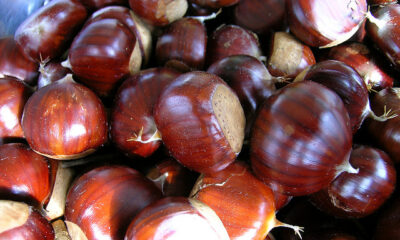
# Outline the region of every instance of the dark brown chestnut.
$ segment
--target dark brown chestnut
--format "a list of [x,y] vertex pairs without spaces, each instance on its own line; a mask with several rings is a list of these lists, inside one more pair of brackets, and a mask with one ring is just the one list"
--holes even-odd
[[61,62],[57,61],[51,61],[49,62],[41,65],[39,69],[40,74],[37,83],[37,87],[38,89],[48,85],[54,82],[63,78],[68,74],[72,73],[70,69],[64,67]]
[[73,81],[72,77],[69,73],[65,78],[40,89],[33,94],[28,100],[24,108],[22,119],[22,127],[27,141],[33,150],[48,157],[58,159],[70,159],[79,158],[91,153],[104,144],[107,140],[107,121],[105,109],[101,101],[94,92],[80,84]]
[[374,89],[378,91],[384,88],[391,87],[393,86],[394,79],[390,76],[383,70],[379,64],[381,62],[379,58],[377,58],[365,44],[361,43],[353,42],[355,43],[347,43],[331,48],[328,54],[328,58],[344,62],[345,63],[355,69],[360,75],[363,79],[367,86],[368,90]]
[[153,68],[140,71],[126,79],[120,87],[115,97],[111,117],[110,128],[111,138],[115,145],[125,153],[131,156],[138,155],[142,157],[148,157],[161,145],[161,136],[155,124],[153,117],[153,108],[163,90],[177,77],[179,76],[179,72],[166,68]]
[[4,200],[0,200],[0,238],[5,240],[9,239],[30,240],[54,240],[55,238],[54,232],[52,227],[50,223],[35,210],[31,207],[26,204],[22,203]]
[[67,227],[72,239],[83,239],[77,237],[80,235],[85,236],[85,239],[99,239],[103,238],[114,239],[122,239],[128,226],[134,217],[146,206],[156,201],[162,197],[161,191],[156,186],[137,171],[128,167],[116,166],[104,166],[92,170],[86,173],[76,180],[71,187],[67,195],[65,218]]
[[315,47],[332,47],[344,42],[354,35],[362,24],[367,12],[367,4],[366,0],[361,0],[357,1],[351,0],[339,0],[333,2],[329,0],[320,0],[316,1],[312,0],[290,0],[286,2],[286,6],[289,26],[292,33],[307,45]]
[[251,149],[250,153],[252,168],[256,176],[265,181],[272,189],[282,191],[283,194],[296,196],[309,194],[318,191],[327,186],[340,172],[354,170],[348,163],[352,142],[351,129],[348,114],[339,96],[329,89],[320,84],[309,81],[304,81],[291,84],[281,89],[275,94],[268,98],[260,110],[253,126],[250,145]]
[[14,38],[25,54],[27,56],[39,63],[46,62],[54,58],[60,57],[67,49],[70,42],[86,19],[87,15],[87,9],[77,0],[54,0],[42,7],[24,21],[18,28],[15,33]]
[[25,56],[21,49],[16,43],[13,37],[5,37],[0,39],[0,73],[1,75],[14,77],[32,86],[35,85],[38,72],[39,64]]
[[211,35],[207,43],[206,61],[207,61],[209,65],[219,60],[228,56],[235,55],[249,55],[254,57],[258,59],[262,56],[262,53],[257,35],[249,30],[236,25],[220,25]]
[[125,236],[124,240],[149,240],[147,239],[160,240],[186,239],[197,240],[228,240],[230,239],[221,221],[211,208],[197,200],[180,197],[166,197],[148,206],[139,213],[130,224]]
[[359,146],[352,150],[350,158],[350,163],[353,167],[358,169],[358,173],[349,173],[345,172],[340,174],[337,178],[332,181],[328,187],[318,192],[311,195],[311,200],[318,208],[327,213],[339,217],[351,217],[360,218],[369,215],[381,207],[388,199],[394,190],[396,183],[396,171],[393,162],[386,153],[378,149],[364,146]]
[[221,220],[225,227],[229,235],[230,239],[265,239],[270,230],[276,227],[284,226],[293,228],[300,236],[301,227],[292,226],[279,222],[275,217],[275,205],[273,192],[270,188],[252,174],[249,167],[242,162],[236,161],[226,168],[216,173],[208,174],[202,174],[197,181],[191,193],[191,197],[204,203],[214,210]]
[[241,150],[244,138],[245,118],[244,113],[237,96],[222,79],[213,74],[199,71],[195,71],[180,75],[174,82],[167,87],[161,95],[154,109],[154,117],[158,131],[160,131],[163,142],[175,159],[188,168],[198,172],[213,172],[221,170],[233,162]]
[[146,0],[129,0],[129,6],[135,13],[149,24],[155,26],[165,26],[184,16],[188,8],[188,4],[187,0],[150,0],[152,1]]

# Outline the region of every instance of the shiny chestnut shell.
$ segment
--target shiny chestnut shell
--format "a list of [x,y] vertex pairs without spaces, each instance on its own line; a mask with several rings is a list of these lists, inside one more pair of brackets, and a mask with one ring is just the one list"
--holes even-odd
[[72,73],[70,69],[64,67],[61,62],[57,61],[52,61],[44,65],[41,65],[39,70],[40,72],[37,83],[37,87],[38,89],[50,84],[63,78],[68,74]]
[[71,75],[67,75],[64,79],[58,81],[37,90],[28,100],[23,111],[22,122],[22,128],[25,134],[25,137],[31,148],[35,151],[50,158],[63,159],[70,159],[82,157],[92,152],[104,144],[107,140],[107,121],[105,109],[100,99],[89,89],[84,86],[73,81]]
[[268,183],[273,189],[277,189],[288,195],[306,195],[320,190],[328,185],[336,176],[339,169],[347,163],[351,148],[352,137],[348,114],[341,100],[334,92],[319,84],[309,81],[293,83],[282,89],[266,100],[259,112],[253,127],[250,145],[251,149],[250,153],[252,168],[256,176]]
[[80,231],[89,239],[98,239],[99,234],[103,237],[110,239],[122,239],[129,224],[135,216],[145,207],[161,198],[162,194],[156,186],[137,171],[128,167],[118,166],[104,166],[92,170],[79,177],[73,184],[68,192],[66,204],[65,218],[68,229],[71,235],[72,230],[76,230]]

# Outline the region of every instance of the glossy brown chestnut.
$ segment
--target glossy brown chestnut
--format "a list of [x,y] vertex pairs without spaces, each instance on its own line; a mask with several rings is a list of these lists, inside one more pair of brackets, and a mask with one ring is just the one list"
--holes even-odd
[[257,35],[250,31],[236,25],[222,25],[214,31],[208,41],[207,45],[206,60],[209,65],[219,60],[228,56],[235,55],[249,55],[254,57],[258,59],[262,56],[262,52],[260,46]]
[[69,51],[68,60],[64,65],[71,68],[72,72],[85,84],[101,96],[108,96],[114,89],[119,81],[130,74],[139,70],[142,63],[142,56],[138,42],[136,37],[129,28],[121,23],[116,19],[103,19],[94,21],[84,27],[80,33],[75,38]]
[[51,62],[44,64],[41,65],[39,70],[40,74],[38,79],[37,86],[38,89],[48,85],[54,82],[63,78],[68,74],[72,73],[70,69],[63,67],[61,62],[57,61],[51,61]]
[[364,80],[367,86],[368,90],[374,89],[378,91],[384,88],[392,87],[394,79],[390,76],[381,68],[379,64],[380,60],[373,55],[368,47],[361,43],[355,43],[347,43],[331,48],[328,55],[328,58],[344,62],[356,70]]
[[327,213],[339,217],[354,217],[359,218],[364,217],[372,213],[381,207],[391,195],[394,190],[396,182],[396,171],[393,162],[386,153],[378,149],[364,146],[360,146],[352,150],[350,158],[350,163],[353,167],[358,169],[359,173],[349,173],[345,172],[340,174],[328,187],[318,192],[311,195],[311,200],[318,208]]
[[237,25],[255,32],[259,34],[266,34],[270,31],[282,27],[285,17],[285,1],[277,0],[242,0],[235,6],[234,13],[234,20]]
[[0,74],[17,78],[17,79],[21,80],[30,85],[35,85],[38,72],[39,64],[25,56],[21,49],[16,43],[13,37],[5,37],[0,39]]
[[299,73],[308,67],[315,64],[316,62],[314,55],[310,48],[302,43],[290,34],[285,32],[275,32],[272,37],[272,40],[270,44],[270,52],[267,59],[267,67],[272,76],[279,77],[286,79],[292,79],[296,77]]
[[87,15],[87,10],[78,0],[54,0],[39,9],[21,24],[16,31],[14,38],[25,54],[27,56],[39,63],[46,62],[54,58],[59,57],[66,51],[70,42],[86,19]]
[[374,18],[370,18],[366,26],[367,31],[368,35],[379,49],[385,54],[388,58],[395,66],[399,71],[400,67],[400,40],[398,37],[400,33],[400,29],[397,27],[400,23],[400,4],[389,4],[382,7],[377,8],[373,13]]
[[352,136],[348,114],[338,95],[322,85],[309,81],[304,81],[291,84],[280,90],[275,94],[268,98],[260,110],[253,126],[250,145],[251,149],[250,153],[252,168],[256,176],[268,183],[274,189],[280,190],[284,194],[297,196],[309,194],[318,191],[327,186],[336,177],[339,172],[353,170],[348,163],[352,141]]
[[187,0],[129,0],[129,5],[132,10],[140,17],[144,20],[151,25],[158,26],[165,26],[184,16],[187,10],[188,6]]
[[60,80],[38,90],[28,100],[23,111],[22,122],[22,127],[27,141],[32,149],[41,154],[52,158],[65,160],[70,159],[79,158],[91,153],[104,144],[107,140],[107,122],[105,110],[100,99],[89,89],[80,84],[74,82],[71,75],[67,75],[64,79]]
[[[249,167],[243,163],[236,161],[226,168],[216,173],[210,174],[204,174],[200,176],[191,193],[191,197],[204,203],[214,210],[221,220],[225,227],[231,240],[238,239],[264,239],[272,228],[284,225],[275,218],[275,205],[273,193],[271,189],[252,174]],[[297,227],[293,227],[297,232],[301,229]]]
[[12,240],[16,239],[21,240],[53,240],[55,237],[54,232],[50,223],[36,211],[31,207],[23,203],[16,202],[4,200],[0,200],[0,239],[8,240]]
[[161,95],[154,109],[154,117],[157,128],[161,133],[163,142],[175,159],[188,168],[198,172],[213,172],[221,170],[233,162],[238,154],[241,150],[244,138],[245,118],[244,113],[237,96],[222,79],[215,75],[204,72],[196,71],[180,75]]
[[155,51],[157,62],[161,65],[165,65],[169,60],[179,61],[188,66],[189,69],[193,69],[202,70],[205,62],[207,39],[207,34],[206,29],[202,22],[194,18],[185,17],[178,20],[169,25],[158,38]]
[[317,82],[327,87],[340,96],[349,114],[353,134],[359,129],[365,118],[370,117],[383,121],[386,119],[377,117],[373,112],[370,107],[368,89],[365,83],[359,74],[352,68],[343,62],[334,60],[327,60],[325,61],[321,61],[307,69],[296,77],[295,81],[306,80]]
[[238,0],[189,0],[189,1],[198,5],[201,6],[209,8],[217,8],[228,7],[236,4],[240,1]]
[[254,120],[256,111],[259,105],[265,101],[275,90],[275,86],[272,77],[263,63],[254,57],[247,55],[232,55],[215,62],[207,69],[207,72],[217,75],[225,81],[236,93],[240,101],[246,116],[246,136],[248,136],[253,122]]
[[115,145],[125,153],[132,156],[138,155],[144,157],[150,156],[161,145],[161,137],[158,131],[153,118],[153,108],[163,90],[180,74],[172,69],[164,68],[153,68],[140,71],[126,79],[120,87],[115,97],[111,117],[110,128],[111,138]]
[[344,42],[353,36],[357,31],[363,22],[367,11],[367,5],[366,0],[361,0],[357,1],[351,0],[339,0],[333,2],[329,0],[320,0],[316,1],[312,0],[288,0],[286,6],[289,26],[292,33],[307,45],[315,47],[332,47]]
[[394,162],[399,163],[400,161],[400,139],[397,137],[400,132],[400,89],[396,88],[388,88],[382,90],[378,93],[373,96],[371,100],[371,106],[372,110],[378,114],[391,115],[395,117],[384,122],[381,122],[373,120],[366,122],[368,132],[377,146],[381,147],[391,158]]
[[128,5],[128,0],[80,0],[81,3],[87,8],[91,10],[99,9],[103,8],[107,6],[114,5]]
[[146,177],[153,181],[157,187],[161,190],[164,196],[168,197],[172,196],[176,196],[189,197],[190,192],[198,176],[195,172],[191,171],[180,164],[174,159],[168,158],[158,163],[152,168],[147,171]]
[[159,240],[185,239],[200,240],[206,239],[209,240],[229,240],[229,237],[221,221],[212,209],[206,205],[196,200],[179,197],[166,197],[150,205],[141,211],[130,224],[125,236],[124,240],[148,240],[146,239]]
[[76,180],[69,190],[67,198],[65,217],[67,227],[72,239],[83,239],[77,237],[81,234],[88,239],[122,239],[128,226],[136,214],[137,214],[146,206],[156,201],[162,197],[160,190],[149,180],[135,170],[127,167],[117,166],[106,166],[104,167],[96,168],[86,173]]
[[21,123],[21,119],[23,110],[25,104],[32,92],[32,90],[28,87],[21,81],[17,79],[10,77],[0,78],[0,142],[6,142],[13,139],[24,138],[24,133],[22,129]]
[[378,220],[376,225],[376,229],[374,235],[374,239],[379,240],[396,240],[400,238],[400,197],[396,197],[390,204],[389,206],[388,204],[382,213],[378,215]]

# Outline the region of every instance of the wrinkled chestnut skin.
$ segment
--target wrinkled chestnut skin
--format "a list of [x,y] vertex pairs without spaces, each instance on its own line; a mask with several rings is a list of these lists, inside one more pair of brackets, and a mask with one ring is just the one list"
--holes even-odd
[[400,197],[396,197],[390,204],[386,205],[386,208],[378,215],[378,219],[374,236],[374,239],[379,240],[396,240],[400,238]]
[[102,19],[85,26],[81,32],[76,36],[70,48],[68,57],[71,67],[72,72],[85,84],[101,96],[108,96],[114,89],[117,83],[124,77],[128,76],[133,70],[130,65],[131,56],[137,43],[135,35],[126,26],[122,24],[116,19]]
[[56,61],[52,61],[43,66],[41,66],[39,70],[40,70],[40,74],[38,79],[37,86],[38,89],[48,85],[52,83],[65,77],[67,74],[72,73],[71,70],[62,66],[61,62]]
[[230,239],[264,239],[268,233],[274,226],[275,213],[274,198],[272,190],[266,185],[252,174],[249,167],[244,163],[236,161],[226,168],[216,173],[210,174],[205,174],[200,177],[193,189],[191,197],[204,203],[213,209],[220,218],[224,225],[229,235]]
[[335,180],[330,183],[329,187],[311,195],[311,200],[318,208],[327,213],[337,217],[354,217],[359,218],[364,217],[372,213],[381,207],[391,195],[394,190],[396,182],[396,171],[393,162],[385,152],[371,147],[360,146],[353,150],[350,157],[350,164],[355,168],[360,170],[357,174],[352,174],[345,172],[340,174]]
[[128,0],[80,0],[81,3],[86,7],[91,10],[94,10],[103,8],[107,6],[114,5],[128,5]]
[[397,27],[400,23],[400,4],[389,4],[382,7],[377,8],[372,14],[379,22],[380,26],[378,26],[374,23],[368,21],[366,27],[368,36],[369,36],[382,53],[384,53],[388,58],[395,66],[397,70],[400,70],[400,40],[398,37],[400,33],[400,29]]
[[319,62],[308,69],[297,78],[296,81],[300,80],[300,79],[312,81],[322,84],[332,90],[340,96],[348,112],[353,134],[359,129],[364,120],[369,115],[368,107],[369,109],[369,98],[367,86],[359,74],[352,68],[343,62],[334,60],[327,60]]
[[65,219],[67,222],[72,222],[78,225],[85,234],[88,239],[102,239],[97,236],[107,237],[107,239],[122,239],[130,222],[143,208],[161,198],[162,194],[156,186],[137,171],[128,167],[116,166],[107,166],[94,169],[86,173],[76,180],[69,190],[66,203]]
[[20,143],[11,143],[0,146],[0,199],[11,199],[17,201],[23,201],[38,207],[48,199],[52,187],[50,181],[50,174],[49,163],[46,158],[32,151],[27,145]]
[[0,141],[5,141],[20,138],[24,138],[24,133],[22,129],[21,123],[21,119],[24,107],[25,104],[32,92],[32,90],[19,80],[11,77],[7,77],[3,78],[0,78]]
[[141,129],[143,133],[141,137],[143,141],[149,140],[157,130],[153,118],[153,108],[163,90],[180,74],[172,69],[164,68],[153,68],[141,71],[127,78],[120,87],[114,99],[114,105],[112,110],[110,128],[111,138],[115,145],[125,153],[132,156],[138,155],[144,157],[150,156],[161,144],[160,140],[151,141],[147,143],[132,140],[139,136]]
[[26,57],[19,46],[15,42],[14,38],[10,37],[5,37],[0,39],[0,74],[13,77],[25,82],[30,85],[35,85],[38,72],[39,64]]
[[[286,6],[289,26],[292,33],[307,45],[314,47],[323,47],[332,44],[337,45],[351,37],[361,24],[367,11],[367,5],[366,0],[361,0],[357,1],[351,0],[340,0],[336,1],[324,0],[320,0],[316,1],[312,0],[288,0]],[[351,35],[348,33],[354,33]]]
[[236,4],[240,1],[238,0],[188,0],[191,2],[200,6],[210,8],[219,8],[231,6]]
[[159,65],[163,65],[170,60],[175,60],[180,61],[191,69],[202,70],[205,62],[207,39],[207,34],[205,26],[199,20],[192,18],[183,18],[174,22],[168,26],[158,38],[156,46],[156,58]]
[[72,79],[67,79],[67,77],[40,89],[33,94],[28,100],[23,111],[22,122],[22,128],[25,134],[25,137],[30,146],[34,151],[52,158],[61,159],[69,159],[82,157],[92,152],[106,142],[107,138],[107,121],[104,107],[100,99],[91,90],[80,84],[76,83]]
[[70,42],[86,19],[87,15],[87,10],[78,0],[54,0],[42,7],[29,17],[20,25],[16,31],[14,38],[25,54],[27,56],[39,63],[48,61],[54,58],[59,57],[66,51]]
[[392,87],[394,79],[382,70],[379,65],[380,59],[376,58],[367,46],[361,43],[347,43],[331,48],[328,54],[328,58],[331,59],[341,61],[353,68],[357,71],[364,80],[367,86],[368,90],[372,89],[375,90],[380,90],[388,87]]
[[254,57],[258,59],[262,54],[258,38],[254,33],[250,31],[236,25],[222,25],[213,32],[207,43],[206,61],[207,61],[209,66],[210,65],[219,60],[232,55],[249,55]]
[[341,100],[334,92],[319,84],[309,81],[291,83],[266,100],[259,112],[253,127],[250,145],[251,149],[250,153],[252,168],[256,176],[263,180],[274,189],[280,190],[283,194],[298,196],[316,192],[327,186],[333,180],[337,173],[337,167],[345,163],[348,159],[351,149],[352,137],[348,114]]
[[384,114],[385,110],[387,113],[390,109],[390,114],[397,114],[397,116],[384,122],[379,122],[371,119],[366,122],[368,132],[372,138],[373,142],[388,154],[395,163],[400,163],[400,141],[397,136],[400,132],[400,90],[397,88],[388,88],[382,90],[378,93],[373,96],[371,100],[371,109],[378,115]]

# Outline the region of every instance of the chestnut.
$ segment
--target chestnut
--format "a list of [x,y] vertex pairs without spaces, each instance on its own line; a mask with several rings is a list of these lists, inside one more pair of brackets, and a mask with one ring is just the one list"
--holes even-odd
[[173,157],[183,165],[194,171],[201,172],[213,172],[221,170],[233,162],[241,150],[244,138],[245,118],[244,113],[237,96],[229,86],[220,78],[213,74],[199,71],[195,71],[180,75],[164,90],[154,108],[154,119],[158,130],[161,134],[163,142]]
[[54,82],[63,78],[68,74],[73,73],[67,68],[63,67],[61,62],[57,61],[51,61],[45,64],[41,64],[39,70],[40,74],[38,78],[37,85],[38,89],[50,84],[50,83]]
[[359,146],[352,150],[350,158],[350,164],[359,170],[358,173],[349,173],[345,172],[340,174],[337,178],[332,181],[328,187],[318,192],[311,195],[312,202],[321,210],[337,217],[347,217],[360,218],[371,214],[382,206],[389,198],[394,190],[396,182],[396,171],[393,162],[386,153],[378,149],[364,146]]
[[162,92],[175,78],[179,76],[179,72],[166,68],[152,68],[140,71],[126,79],[119,88],[114,100],[114,104],[111,115],[110,128],[111,138],[115,145],[125,153],[130,156],[134,156],[149,157],[161,145],[161,136],[157,128],[153,118],[153,108]]
[[143,209],[133,220],[129,226],[125,236],[124,240],[145,240],[149,239],[158,240],[186,239],[199,240],[207,239],[208,240],[228,240],[230,239],[220,219],[211,208],[197,200],[180,197],[167,197],[156,202]]
[[320,0],[316,1],[312,0],[290,0],[286,2],[288,22],[291,32],[304,43],[313,47],[332,47],[340,44],[351,38],[358,30],[364,21],[367,10],[367,4],[366,0],[360,0],[356,1],[352,0],[339,0],[333,2],[329,0]]
[[[131,221],[143,208],[161,198],[162,196],[161,191],[150,181],[137,171],[129,167],[117,166],[103,166],[91,170],[77,179],[70,188],[67,196],[65,216],[66,223],[69,233],[73,239],[122,239]],[[84,236],[84,238],[79,237]]]
[[283,194],[296,196],[305,195],[318,191],[327,186],[342,171],[354,171],[348,161],[352,143],[352,136],[349,117],[344,105],[337,94],[320,84],[310,81],[301,81],[303,82],[292,83],[283,88],[267,99],[261,107],[254,123],[250,140],[250,155],[252,168],[256,176],[271,186],[272,189],[280,190]]
[[53,240],[55,236],[53,229],[50,223],[35,210],[31,207],[23,203],[5,200],[0,200],[0,238],[3,239],[35,240]]
[[100,99],[89,89],[82,85],[75,82],[69,74],[61,80],[60,80],[38,90],[30,97],[25,105],[21,122],[25,137],[31,148],[38,153],[51,158],[63,160],[79,158],[91,153],[104,144],[107,140],[107,121],[105,109]]
[[188,4],[187,0],[150,0],[152,1],[144,0],[129,0],[129,5],[132,10],[140,17],[149,24],[155,26],[165,26],[183,17],[188,9]]
[[25,20],[18,28],[15,33],[14,38],[25,54],[27,56],[39,63],[46,62],[54,58],[60,57],[67,49],[70,42],[74,36],[86,19],[87,15],[87,9],[77,0],[54,0],[43,6]]

